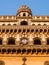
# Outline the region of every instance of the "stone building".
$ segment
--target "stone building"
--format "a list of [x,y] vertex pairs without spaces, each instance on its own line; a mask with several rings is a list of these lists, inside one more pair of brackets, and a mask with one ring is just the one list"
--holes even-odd
[[33,16],[32,13],[31,9],[25,5],[22,5],[18,10],[16,14],[17,15],[5,16],[0,16],[0,65],[49,65],[49,16]]

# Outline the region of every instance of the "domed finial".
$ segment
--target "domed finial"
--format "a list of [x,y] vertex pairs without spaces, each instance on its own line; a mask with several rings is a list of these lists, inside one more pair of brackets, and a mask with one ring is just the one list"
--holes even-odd
[[22,5],[23,8],[27,8],[26,7],[25,3],[24,5]]
[[19,14],[21,12],[27,12],[32,15],[32,13],[31,9],[24,4],[25,5],[23,5],[18,9],[17,14]]
[[24,5],[23,3],[22,7],[26,7],[25,3]]

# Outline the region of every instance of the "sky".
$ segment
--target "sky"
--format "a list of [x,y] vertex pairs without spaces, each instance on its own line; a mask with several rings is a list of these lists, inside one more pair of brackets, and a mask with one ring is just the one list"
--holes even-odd
[[19,7],[20,7],[24,4],[28,6],[31,10],[33,15],[38,15],[38,16],[42,15],[45,16],[45,15],[49,16],[49,0],[0,0],[0,15],[16,15],[16,13]]

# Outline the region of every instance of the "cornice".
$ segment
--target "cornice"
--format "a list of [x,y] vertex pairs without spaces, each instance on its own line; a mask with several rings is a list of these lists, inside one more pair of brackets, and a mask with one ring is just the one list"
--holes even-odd
[[15,16],[11,15],[13,16],[0,16],[0,22],[6,22],[4,21],[9,22],[16,22],[18,18],[19,19],[31,19],[32,22],[49,22],[49,16],[27,16],[29,17],[23,16],[24,17],[19,16]]

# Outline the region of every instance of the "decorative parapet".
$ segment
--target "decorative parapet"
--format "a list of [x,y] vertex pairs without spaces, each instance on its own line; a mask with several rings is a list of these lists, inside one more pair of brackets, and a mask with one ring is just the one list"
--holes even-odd
[[18,16],[0,16],[0,22],[3,21],[9,21],[7,22],[11,21],[14,21],[18,19],[31,19],[31,21],[37,21],[37,22],[41,21],[41,22],[45,21],[49,21],[49,16],[28,16],[30,17],[22,16],[24,17]]

